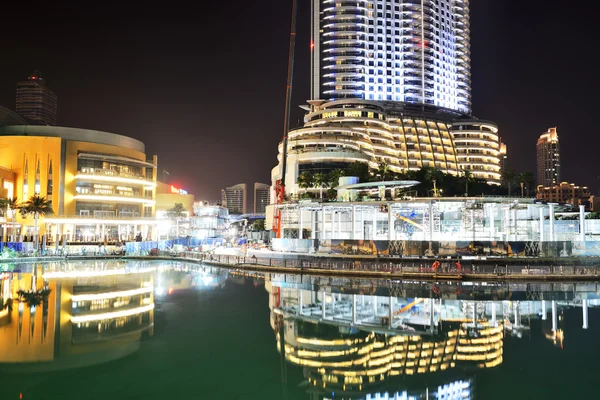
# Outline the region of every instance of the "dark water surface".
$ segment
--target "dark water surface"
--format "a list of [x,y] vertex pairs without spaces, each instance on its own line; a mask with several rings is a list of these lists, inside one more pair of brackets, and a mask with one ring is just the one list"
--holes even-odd
[[[458,285],[314,277],[277,274],[250,274],[182,263],[94,262],[73,264],[58,263],[35,266],[7,266],[22,271],[3,276],[0,297],[15,297],[16,290],[47,287],[52,290],[34,309],[25,301],[13,301],[12,310],[0,311],[0,399],[446,399],[529,399],[598,398],[594,362],[599,355],[600,311],[596,284],[496,284]],[[585,308],[588,312],[587,329],[583,329]],[[285,358],[278,350],[285,346]]]

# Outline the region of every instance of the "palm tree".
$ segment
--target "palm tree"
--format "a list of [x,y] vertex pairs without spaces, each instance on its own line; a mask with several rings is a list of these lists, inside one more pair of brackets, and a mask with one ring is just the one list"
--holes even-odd
[[465,181],[465,196],[468,196],[468,188],[469,182],[472,182],[473,180],[473,175],[471,171],[469,170],[463,170],[463,174]]
[[502,174],[502,178],[503,184],[507,187],[508,195],[509,197],[511,194],[511,189],[514,182],[517,176],[514,170],[508,168],[504,170]]
[[300,188],[306,190],[314,186],[314,178],[312,174],[307,171],[305,171],[298,175],[297,183]]
[[314,174],[313,179],[313,185],[314,187],[318,187],[320,191],[320,198],[322,201],[323,197],[323,188],[328,186],[328,181],[327,176],[323,173],[318,173]]
[[41,196],[37,195],[32,196],[24,203],[19,208],[22,215],[26,216],[33,213],[34,219],[34,223],[35,241],[34,248],[37,254],[38,248],[38,220],[40,216],[50,215],[54,213],[52,209],[51,202],[45,196]]
[[12,219],[14,216],[14,211],[20,208],[17,197],[12,198],[0,199],[0,215],[4,216],[6,220],[6,227],[3,231],[2,241],[6,241],[11,240],[8,229],[9,225],[9,217]]
[[382,181],[386,181],[392,178],[393,174],[388,164],[384,162],[381,162],[375,172],[375,176],[380,180]]
[[327,176],[329,185],[331,187],[337,187],[339,184],[339,178],[345,176],[346,172],[342,169],[337,169],[331,170]]
[[521,188],[521,195],[523,198],[524,194],[524,188],[527,195],[528,197],[530,194],[530,190],[534,183],[535,180],[532,172],[527,171],[525,172],[519,173],[518,178]]
[[358,177],[360,182],[368,182],[370,177],[368,164],[356,161],[348,165],[345,171],[346,176]]

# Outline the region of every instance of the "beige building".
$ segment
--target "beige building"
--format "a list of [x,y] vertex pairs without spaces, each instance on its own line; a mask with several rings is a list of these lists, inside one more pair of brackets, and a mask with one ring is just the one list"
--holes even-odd
[[243,183],[228,187],[222,190],[222,206],[228,209],[229,214],[246,214],[247,212],[246,204],[247,198],[247,184]]
[[[61,238],[68,241],[108,241],[131,240],[138,234],[144,239],[151,239],[155,221],[156,156],[147,158],[144,144],[132,138],[112,133],[64,127],[27,125],[24,119],[6,109],[0,107],[0,166],[14,174],[9,180],[3,178],[3,183],[21,203],[36,195],[42,196],[51,201],[54,215],[41,218],[38,225],[38,235],[49,234],[48,241],[55,241]],[[15,228],[11,234],[14,240],[20,235],[34,235],[34,218],[14,213]]]
[[161,218],[165,217],[168,210],[174,207],[176,203],[181,203],[185,209],[187,216],[193,215],[194,202],[195,198],[193,194],[190,194],[185,190],[172,185],[157,181],[156,194],[156,217]]
[[538,185],[545,187],[552,187],[559,184],[560,180],[560,172],[561,168],[560,163],[560,154],[559,141],[556,127],[548,129],[547,132],[541,135],[537,142],[536,148],[537,160],[537,175]]
[[589,188],[585,186],[576,186],[575,184],[564,182],[559,183],[561,184],[550,187],[539,186],[538,185],[536,199],[552,203],[569,203],[574,205],[587,204],[591,196]]

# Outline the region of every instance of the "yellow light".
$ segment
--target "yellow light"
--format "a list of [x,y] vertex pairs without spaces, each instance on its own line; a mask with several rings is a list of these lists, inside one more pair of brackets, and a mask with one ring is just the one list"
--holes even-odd
[[99,195],[83,194],[79,194],[73,197],[77,200],[115,201],[127,203],[155,204],[155,201],[151,199],[127,196],[113,196]]
[[63,272],[64,271],[49,272],[42,275],[44,279],[74,278],[87,277],[110,276],[117,275],[129,274],[144,273],[154,271],[156,270],[153,268],[147,268],[138,270],[134,271],[130,271],[125,269],[118,269],[99,271],[75,271]]
[[150,311],[154,308],[154,304],[150,304],[150,305],[127,310],[88,315],[74,316],[70,319],[72,323],[80,323],[110,319],[118,318],[136,315],[146,312]]
[[92,294],[72,295],[72,301],[89,301],[106,299],[110,299],[120,297],[128,297],[146,293],[152,292],[154,288],[152,287],[145,287],[137,289],[123,291]]
[[115,176],[82,174],[79,174],[74,177],[78,180],[98,181],[107,182],[125,183],[134,184],[140,184],[147,187],[157,187],[155,182],[148,181],[141,178],[137,179],[133,178],[127,178]]

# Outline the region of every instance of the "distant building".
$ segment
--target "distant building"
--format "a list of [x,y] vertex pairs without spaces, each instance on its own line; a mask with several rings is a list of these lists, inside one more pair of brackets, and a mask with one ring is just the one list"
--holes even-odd
[[574,205],[587,204],[591,196],[589,188],[584,186],[582,187],[562,181],[559,185],[555,185],[550,187],[538,186],[536,196],[538,200],[554,203],[563,203],[561,204],[569,203]]
[[256,182],[254,185],[254,213],[264,214],[266,210],[266,206],[269,204],[270,190],[270,185]]
[[57,115],[57,97],[48,86],[38,71],[34,71],[26,80],[17,83],[16,94],[16,112],[22,116],[28,119],[31,124],[42,125],[56,125]]
[[190,194],[185,190],[162,182],[156,181],[156,218],[165,218],[168,210],[174,207],[176,203],[181,203],[185,209],[185,213],[190,217],[193,213],[194,201],[195,199],[193,194]]
[[500,145],[499,153],[500,169],[500,173],[503,175],[507,167],[508,158],[507,155],[507,145],[501,142]]
[[545,187],[553,187],[559,184],[560,180],[560,156],[559,141],[556,127],[548,129],[547,132],[541,135],[537,142],[537,179],[538,185]]
[[228,209],[229,214],[245,214],[247,211],[246,205],[247,193],[247,184],[239,184],[223,189],[221,194],[222,200],[222,206]]

